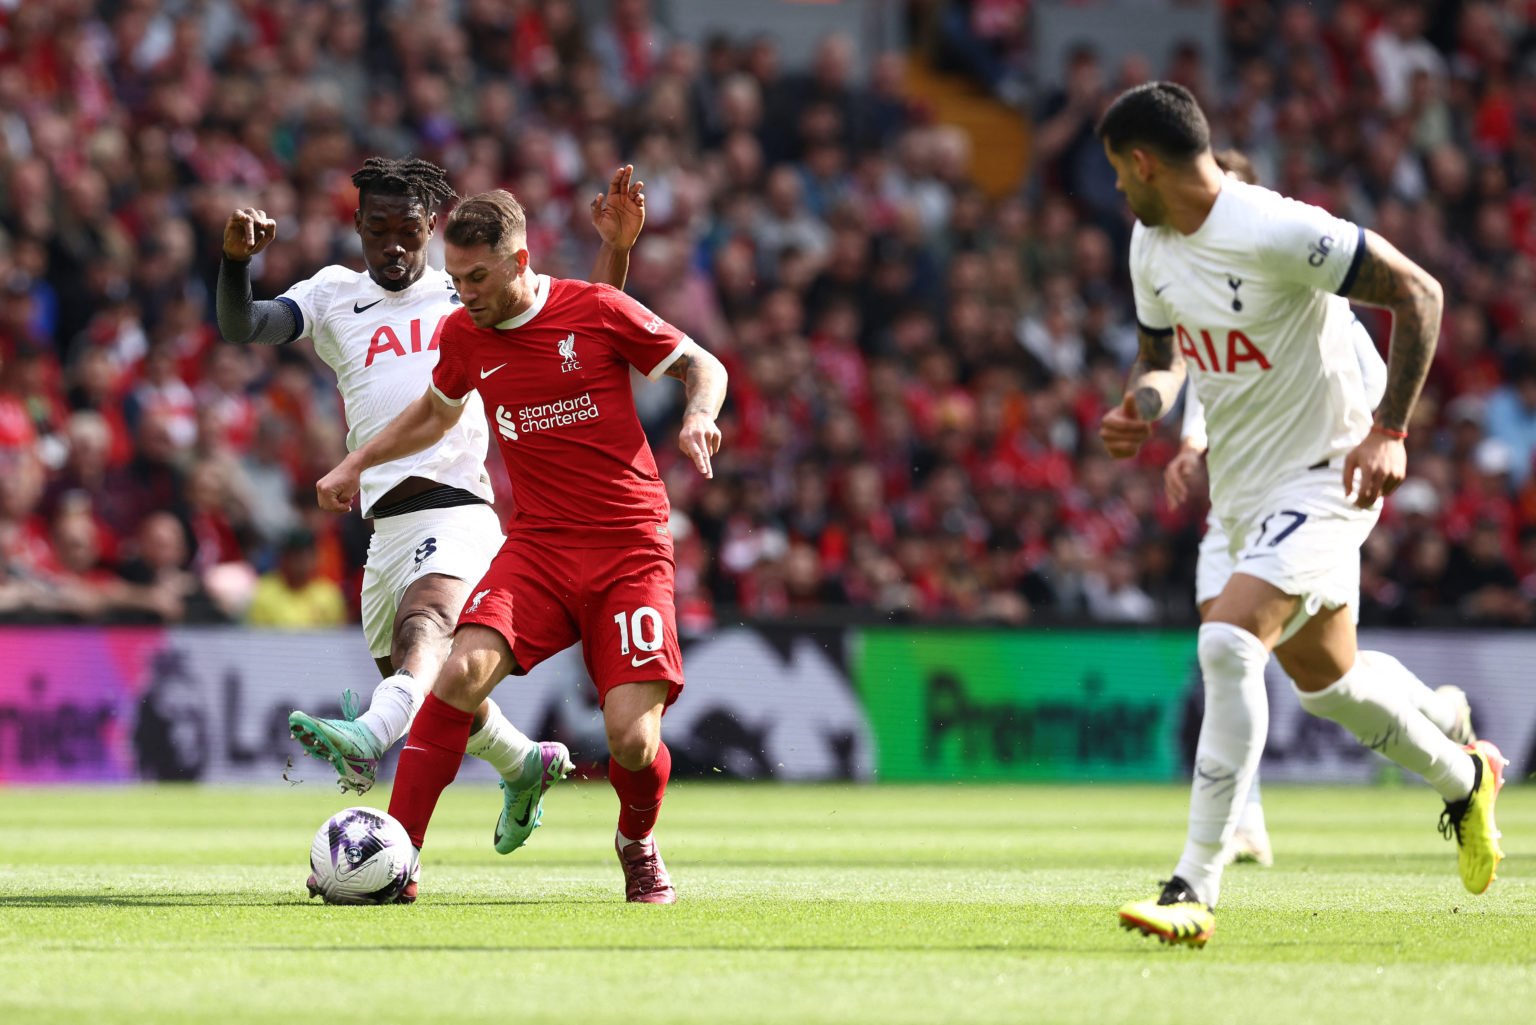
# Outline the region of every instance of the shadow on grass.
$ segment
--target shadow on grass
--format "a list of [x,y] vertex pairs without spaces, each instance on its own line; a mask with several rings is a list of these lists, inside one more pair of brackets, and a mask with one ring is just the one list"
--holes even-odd
[[[287,898],[244,897],[227,893],[195,893],[179,895],[156,894],[143,896],[95,894],[0,896],[0,908],[138,908],[210,908],[324,906],[300,894]],[[464,901],[436,900],[432,906],[453,906],[460,907],[486,905],[498,906],[619,903],[614,899],[596,898],[561,898],[557,900],[517,899]],[[370,905],[351,905],[362,908]]]

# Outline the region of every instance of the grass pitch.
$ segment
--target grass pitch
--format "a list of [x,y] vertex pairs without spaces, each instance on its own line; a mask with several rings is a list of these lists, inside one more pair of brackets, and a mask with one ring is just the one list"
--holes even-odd
[[1189,1023],[1527,1022],[1536,1003],[1536,883],[1522,854],[1536,839],[1536,787],[1508,787],[1499,806],[1508,860],[1490,894],[1475,899],[1459,887],[1453,850],[1433,829],[1438,803],[1427,789],[1266,789],[1277,867],[1230,870],[1215,938],[1205,950],[1169,949],[1116,928],[1117,905],[1155,892],[1182,847],[1185,787],[784,787],[675,783],[658,833],[683,903],[673,907],[626,906],[611,842],[615,798],[605,784],[562,785],[547,799],[545,823],[525,850],[501,859],[489,847],[500,792],[462,785],[447,792],[429,840],[421,900],[415,907],[327,908],[303,898],[308,843],[321,820],[347,802],[316,781],[294,789],[187,788],[0,790],[0,1022],[284,1023],[319,1019],[393,1023],[836,1023]]

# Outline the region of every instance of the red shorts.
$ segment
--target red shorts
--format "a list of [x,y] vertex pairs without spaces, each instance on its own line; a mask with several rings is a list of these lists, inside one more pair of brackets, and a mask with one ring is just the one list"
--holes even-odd
[[519,675],[580,640],[587,669],[597,688],[600,705],[614,687],[633,682],[665,681],[670,684],[666,704],[675,701],[684,684],[674,605],[675,566],[670,545],[608,548],[572,548],[520,537],[507,539],[462,610],[457,625],[477,624],[500,632],[512,650]]

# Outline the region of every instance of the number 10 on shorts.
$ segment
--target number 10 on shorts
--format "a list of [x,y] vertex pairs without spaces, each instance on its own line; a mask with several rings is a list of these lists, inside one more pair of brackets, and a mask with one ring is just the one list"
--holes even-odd
[[619,629],[621,655],[631,655],[632,646],[642,652],[656,652],[662,648],[664,641],[664,623],[661,615],[656,609],[649,606],[641,606],[629,614],[622,612],[616,613],[613,618]]

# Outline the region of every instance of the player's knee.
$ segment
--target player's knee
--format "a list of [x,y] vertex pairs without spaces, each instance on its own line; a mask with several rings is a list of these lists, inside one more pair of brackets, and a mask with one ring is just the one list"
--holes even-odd
[[439,603],[429,602],[402,609],[396,618],[393,629],[392,644],[394,659],[397,665],[401,663],[404,657],[421,647],[445,644],[452,639],[455,617],[447,607]]
[[620,726],[608,726],[607,736],[610,753],[613,759],[626,769],[633,771],[643,770],[653,762],[659,749],[660,741],[659,735],[648,729],[644,723],[633,723]]
[[450,653],[439,671],[433,684],[432,691],[438,698],[456,707],[470,709],[479,708],[491,688],[492,663],[480,652],[455,649]]
[[1260,640],[1248,631],[1228,623],[1217,622],[1204,624],[1199,628],[1197,648],[1199,662],[1207,687],[1224,682],[1241,680],[1256,667],[1260,672],[1269,654]]
[[1339,680],[1346,673],[1335,660],[1308,652],[1283,651],[1276,653],[1282,667],[1298,690],[1307,693],[1323,690]]

